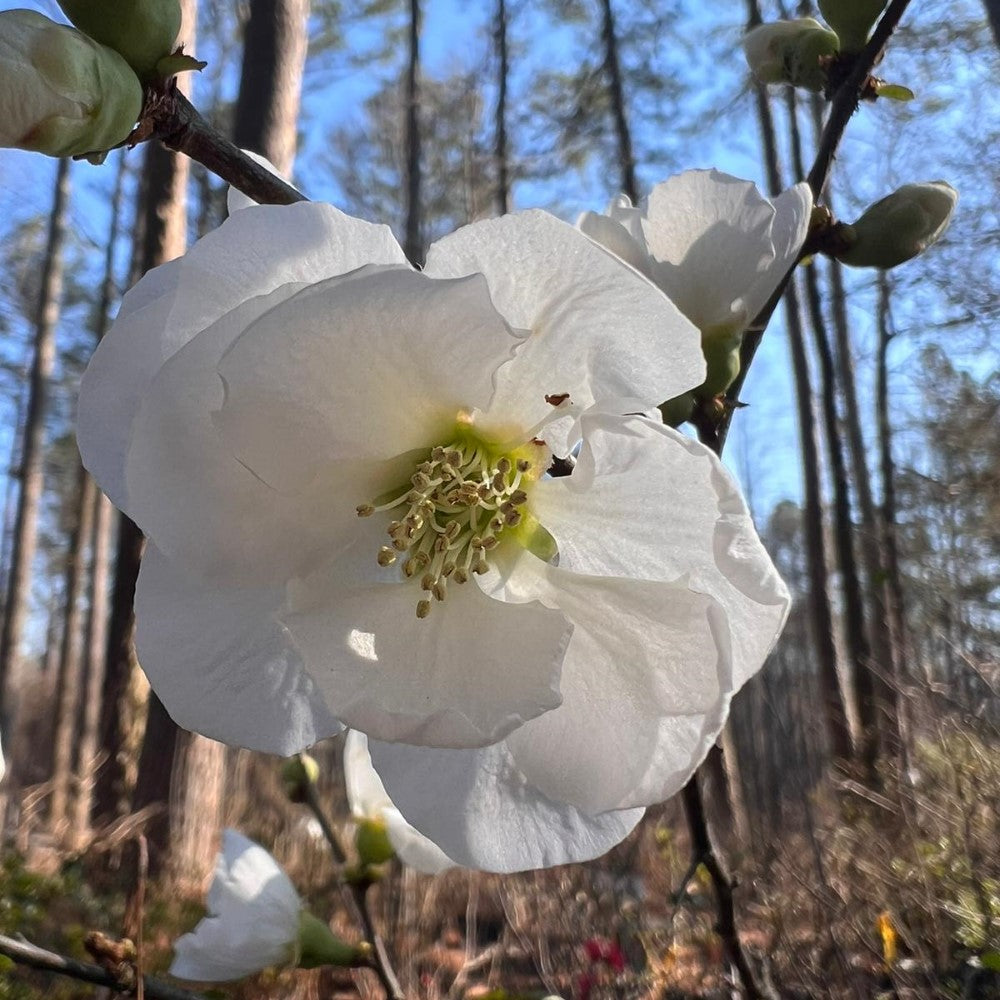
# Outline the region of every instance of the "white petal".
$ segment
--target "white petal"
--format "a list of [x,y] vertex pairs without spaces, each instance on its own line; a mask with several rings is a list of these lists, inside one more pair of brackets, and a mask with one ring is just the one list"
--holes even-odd
[[497,309],[513,327],[530,332],[511,363],[498,372],[496,396],[483,423],[502,425],[514,418],[529,427],[551,412],[544,395],[570,394],[573,404],[584,409],[600,398],[636,399],[653,406],[697,386],[704,378],[704,366],[698,332],[650,282],[575,229],[545,213],[536,210],[468,225],[430,247],[424,272],[440,277],[484,273]]
[[802,182],[778,195],[774,202],[775,214],[771,231],[771,238],[774,250],[774,260],[744,295],[748,314],[752,318],[761,311],[784,276],[795,264],[808,232],[813,202],[811,191],[807,183]]
[[385,811],[383,817],[386,823],[388,838],[401,862],[417,871],[434,876],[456,865],[439,847],[409,824],[399,811],[394,807]]
[[370,741],[373,762],[390,795],[405,818],[443,850],[457,865],[497,872],[511,872],[593,859],[624,839],[643,816],[642,808],[589,816],[564,803],[552,801],[533,788],[517,770],[505,742],[476,750],[441,750]]
[[542,565],[530,556],[523,561],[543,569],[547,579],[537,583],[553,587],[551,597],[576,625],[564,663],[561,707],[525,724],[506,739],[516,765],[533,786],[551,798],[569,803],[590,814],[662,802],[677,792],[700,764],[724,723],[732,688],[731,645],[724,613],[712,598],[692,592],[683,584],[589,577]]
[[404,264],[406,259],[387,226],[376,226],[347,216],[327,204],[302,203],[292,206],[263,206],[240,211],[193,246],[181,260],[149,272],[125,298],[119,319],[99,346],[82,380],[79,405],[79,442],[84,461],[107,494],[118,504],[124,496],[124,462],[131,426],[152,379],[163,363],[197,334],[244,301],[292,282],[315,282],[356,269],[365,264]]
[[656,260],[655,281],[701,330],[732,323],[745,293],[754,286],[759,274],[767,269],[775,258],[769,234],[775,209],[758,191],[754,184],[716,171],[691,170],[673,177],[655,187],[647,199],[643,226],[650,252]]
[[532,511],[557,540],[561,568],[580,573],[671,581],[685,576],[691,589],[711,596],[724,608],[733,642],[734,689],[740,687],[762,664],[781,631],[789,608],[789,594],[759,539],[739,490],[716,457],[705,447],[670,428],[638,416],[622,418],[593,411],[580,420],[585,440],[572,476],[539,482],[531,495]]
[[289,755],[341,730],[276,617],[284,599],[284,588],[223,588],[187,575],[165,559],[155,547],[147,545],[136,590],[136,647],[139,661],[169,713],[180,726],[227,743],[272,753]]
[[208,915],[194,930],[175,943],[175,959],[170,971],[176,977],[200,981],[227,981],[244,977],[269,966],[292,960],[297,937],[301,901],[288,877],[273,858],[261,847],[235,831],[225,830],[223,836],[223,849],[218,858],[215,875],[207,900]]
[[433,280],[405,268],[365,268],[344,277],[313,285],[243,332],[220,361],[219,372],[226,385],[226,399],[217,421],[243,462],[267,482],[292,489],[307,483],[325,463],[344,458],[388,459],[407,451],[451,443],[458,415],[490,403],[494,371],[510,358],[516,340],[492,305],[481,275],[455,280]]
[[473,582],[449,585],[446,601],[435,603],[427,619],[416,618],[416,602],[423,596],[417,582],[365,581],[365,567],[374,565],[380,536],[375,529],[329,567],[298,583],[290,593],[292,610],[282,619],[333,714],[347,725],[382,739],[438,746],[481,746],[495,741],[524,721],[559,704],[559,670],[571,630],[563,615],[534,604],[514,605],[488,598]]
[[378,775],[372,766],[365,734],[354,730],[349,730],[346,735],[343,751],[345,782],[346,792],[349,806],[354,817],[360,819],[378,819],[385,809],[392,808],[392,803]]
[[577,223],[577,228],[590,238],[646,276],[652,278],[652,261],[645,246],[645,238],[640,242],[635,239],[620,222],[599,213],[587,212],[581,215]]
[[371,762],[366,735],[351,729],[347,734],[344,746],[344,766],[346,790],[352,813],[356,818],[379,819],[385,822],[390,842],[402,862],[416,870],[429,874],[436,874],[453,866],[453,862],[435,845],[411,826],[394,806]]
[[223,402],[223,385],[215,369],[226,348],[244,329],[293,294],[298,286],[286,284],[271,294],[242,303],[173,355],[161,368],[149,386],[135,420],[127,458],[125,510],[166,555],[205,575],[246,581],[283,580],[295,572],[304,572],[327,551],[335,551],[342,530],[353,527],[355,499],[353,489],[380,486],[379,467],[372,466],[373,483],[352,466],[353,482],[341,477],[323,479],[324,490],[284,494],[263,481],[234,456],[230,443],[224,440],[212,418]]

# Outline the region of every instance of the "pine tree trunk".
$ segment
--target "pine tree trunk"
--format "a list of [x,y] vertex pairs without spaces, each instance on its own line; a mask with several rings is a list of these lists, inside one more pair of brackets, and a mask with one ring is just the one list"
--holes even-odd
[[[876,382],[876,415],[882,499],[879,527],[885,548],[885,565],[888,612],[895,633],[899,638],[900,662],[904,671],[907,660],[908,638],[905,609],[905,596],[898,555],[895,482],[896,476],[892,448],[892,427],[889,400],[889,381],[887,359],[889,345],[894,335],[890,323],[890,309],[891,289],[888,277],[884,271],[880,271],[877,319]],[[901,728],[905,728],[905,702],[900,697],[897,710]],[[898,679],[902,683],[906,675],[902,672]]]
[[495,136],[494,153],[496,173],[496,202],[497,214],[501,216],[507,214],[511,208],[507,122],[507,94],[509,71],[508,36],[508,21],[506,0],[497,0],[496,16],[494,36],[497,61],[497,100],[495,116]]
[[49,384],[55,357],[55,338],[60,310],[63,281],[63,246],[65,239],[70,181],[70,160],[62,159],[58,164],[35,322],[35,337],[19,474],[21,483],[11,554],[11,561],[3,624],[0,630],[0,730],[10,732],[12,687],[19,669],[19,653],[28,607],[33,562],[37,544],[38,514],[43,485],[44,469],[45,420],[48,403]]
[[611,111],[616,135],[621,176],[621,189],[635,204],[638,200],[638,190],[635,172],[635,159],[625,100],[615,23],[611,0],[601,0],[602,14],[602,41],[604,48],[604,69],[607,74]]
[[[171,828],[169,809],[171,797],[171,779],[179,729],[166,712],[158,697],[152,691],[148,697],[146,722],[131,808],[134,813],[151,806],[156,810],[145,826],[149,855],[149,875],[155,879],[163,870],[169,856]],[[145,174],[144,224],[141,267],[143,272],[184,253],[187,241],[187,186],[190,170],[189,159],[152,144],[147,151]],[[181,0],[183,25],[180,33],[190,51],[193,47],[197,0]],[[129,644],[134,626],[130,613]]]
[[[90,595],[85,632],[82,711],[80,715],[77,749],[77,793],[74,805],[71,830],[71,842],[74,849],[82,849],[88,837],[94,796],[94,783],[101,712],[104,695],[105,659],[108,629],[108,590],[111,537],[114,526],[114,508],[102,492],[96,489],[93,504],[91,548]],[[95,339],[98,343],[107,331],[110,321],[110,310],[116,293],[115,250],[120,230],[123,193],[127,162],[124,154],[120,154],[111,204],[111,215],[105,251],[104,276],[95,322]]]
[[86,576],[86,555],[92,531],[96,485],[80,464],[77,470],[77,507],[74,525],[70,535],[65,574],[63,608],[63,630],[56,693],[56,710],[53,746],[52,794],[50,799],[49,826],[54,836],[60,841],[65,837],[69,808],[76,718],[81,686],[83,623],[83,595]]
[[302,77],[308,42],[307,27],[310,0],[250,0],[250,15],[245,29],[243,62],[234,123],[234,143],[263,155],[285,176],[290,176],[295,155],[297,140],[296,126],[300,104]]
[[409,56],[406,80],[406,174],[407,188],[404,251],[407,257],[414,265],[423,263],[421,172],[422,168],[421,135],[419,116],[420,93],[419,89],[421,16],[420,0],[410,0],[409,41]]
[[[823,526],[820,459],[816,436],[816,422],[812,407],[812,388],[796,283],[793,279],[789,284],[783,300],[796,390],[797,410],[802,458],[804,495],[803,524],[809,581],[808,600],[810,624],[824,705],[824,720],[830,751],[836,759],[850,759],[853,754],[851,731],[840,683],[829,589],[826,548]],[[762,133],[769,192],[774,198],[782,191],[782,183],[777,140],[772,113],[765,89],[757,85],[755,89],[757,111]],[[751,24],[761,22],[756,0],[748,0]]]
[[991,26],[995,42],[1000,48],[1000,0],[983,0],[987,16]]

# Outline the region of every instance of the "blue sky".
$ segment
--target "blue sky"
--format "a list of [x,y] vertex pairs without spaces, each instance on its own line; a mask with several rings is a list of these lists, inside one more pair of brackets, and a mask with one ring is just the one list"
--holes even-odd
[[[1000,126],[992,80],[998,67],[995,55],[934,52],[921,60],[890,55],[881,72],[914,87],[921,97],[912,108],[883,103],[862,109],[849,128],[838,177],[844,189],[870,201],[904,181],[969,175],[968,153],[954,137],[984,115]],[[692,93],[704,108],[703,119],[679,147],[675,142],[662,157],[640,159],[639,174],[646,188],[680,168],[713,166],[759,182],[761,174],[758,134],[738,43],[743,5],[737,2],[706,7],[687,0],[677,6],[687,13],[685,47],[668,38],[651,47],[650,57],[672,66],[681,47]],[[773,323],[742,394],[750,406],[737,414],[726,460],[739,475],[758,514],[765,513],[780,499],[801,496],[798,448],[789,360],[780,321]],[[328,130],[357,109],[382,78],[398,70],[398,62],[343,71],[342,60],[307,66],[304,122],[308,125],[295,171],[307,195],[338,201],[338,189],[322,161]],[[485,68],[486,25],[493,3],[464,0],[427,0],[423,49],[425,74],[432,77]],[[55,163],[35,155],[2,149],[0,153],[0,231],[7,235],[17,223],[48,212]],[[893,387],[901,412],[920,406],[906,371],[931,326],[949,317],[949,304],[921,280],[925,265],[918,260],[899,273],[913,293],[900,314],[912,336],[902,337],[892,356],[897,375]],[[593,161],[587,169],[547,183],[523,184],[514,190],[516,207],[557,206],[571,222],[582,209],[600,209],[616,191],[615,166]],[[524,12],[512,29],[516,46],[515,79],[523,80],[534,66],[571,65],[580,58],[584,41],[572,27],[554,28],[537,13]],[[74,166],[73,230],[96,264],[106,221],[112,169]],[[870,274],[852,275],[851,313],[858,333],[862,405],[870,407],[870,354],[873,302]],[[985,192],[962,200],[949,240],[966,241],[989,224],[990,206],[1000,203],[1000,192]],[[966,350],[959,361],[981,374],[996,367],[996,351]],[[12,402],[0,398],[0,456],[9,454],[13,420]],[[634,115],[632,123],[640,149],[657,145],[646,122]],[[0,9],[29,5],[61,20],[57,6],[46,0],[18,3],[0,0]],[[11,315],[9,280],[0,277],[0,313]],[[239,66],[224,67],[223,92],[235,93]],[[370,26],[349,36],[350,47],[368,45],[375,30]],[[957,0],[954,11],[980,9],[972,0]],[[996,276],[995,254],[984,273]],[[123,242],[120,255],[123,266],[128,252]]]

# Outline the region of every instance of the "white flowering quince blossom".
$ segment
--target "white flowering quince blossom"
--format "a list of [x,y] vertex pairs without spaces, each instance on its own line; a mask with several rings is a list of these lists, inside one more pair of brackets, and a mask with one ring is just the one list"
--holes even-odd
[[382,827],[392,849],[403,864],[427,874],[437,874],[453,866],[453,862],[431,841],[409,824],[391,801],[380,778],[372,765],[365,734],[352,730],[347,733],[344,745],[344,770],[347,798],[353,817],[360,823],[376,823]]
[[[779,195],[773,203],[761,194],[754,183],[714,170],[688,170],[657,185],[637,207],[623,194],[613,200],[604,214],[585,212],[577,223],[580,229],[651,279],[701,331],[706,354],[722,357],[739,347],[743,332],[766,303],[796,261],[807,234],[812,207],[811,190],[802,182]],[[715,384],[706,386],[705,395],[723,392],[738,371],[710,371]]]
[[206,903],[208,914],[191,933],[182,936],[175,944],[175,957],[169,972],[179,978],[203,982],[216,982],[237,980],[270,966],[292,963],[295,959],[303,903],[286,873],[265,849],[236,831],[227,829],[223,833],[223,843]]
[[[761,665],[784,621],[789,599],[732,481],[708,449],[641,414],[702,382],[705,370],[697,329],[651,282],[573,227],[537,210],[469,225],[431,246],[423,272],[412,270],[389,230],[347,216],[327,204],[241,208],[180,259],[152,271],[129,293],[82,381],[78,438],[84,461],[104,489],[149,537],[136,594],[137,654],[156,691],[178,724],[226,742],[288,755],[348,726],[366,734],[373,764],[400,814],[458,865],[507,872],[596,857],[624,838],[649,805],[676,793],[700,762],[723,724],[731,694]],[[576,453],[572,475],[547,476],[553,457]]]

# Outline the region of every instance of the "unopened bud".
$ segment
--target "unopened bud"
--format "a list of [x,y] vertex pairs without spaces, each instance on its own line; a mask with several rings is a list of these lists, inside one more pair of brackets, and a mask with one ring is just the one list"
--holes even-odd
[[382,819],[359,819],[355,839],[355,844],[358,852],[359,858],[363,865],[374,865],[381,864],[395,857],[395,851],[389,839],[386,824]]
[[819,9],[826,21],[839,37],[843,49],[848,52],[858,52],[865,46],[872,28],[886,6],[887,0],[819,0]]
[[0,92],[3,96],[3,113],[0,117],[0,146],[15,147],[61,157],[106,151],[129,135],[140,113],[143,97],[140,82],[121,56],[71,27],[55,23],[37,12],[26,10],[0,11]]
[[905,185],[893,193],[870,206],[856,222],[844,228],[844,234],[849,242],[848,248],[836,256],[842,263],[859,267],[892,268],[920,254],[939,239],[948,227],[958,196],[957,191],[943,180]]
[[784,83],[818,92],[824,89],[827,79],[826,62],[839,51],[840,43],[837,35],[811,17],[773,22],[761,25],[748,32],[743,39],[744,52],[752,74],[760,83]]
[[368,963],[371,953],[371,945],[366,942],[351,944],[343,941],[335,936],[328,925],[304,909],[300,914],[298,938],[296,944],[296,965],[306,969],[326,966],[359,967]]
[[147,81],[157,76],[157,63],[173,51],[181,26],[181,10],[179,0],[58,0],[60,6],[71,22],[95,40],[119,53],[142,80]]
[[742,341],[742,330],[721,329],[717,331],[709,330],[702,333],[702,348],[706,363],[706,381],[693,393],[698,399],[710,398],[726,393],[740,372],[740,349]]
[[315,759],[308,754],[302,753],[285,761],[282,767],[281,778],[285,792],[290,801],[300,803],[307,800],[307,788],[317,782],[319,777],[319,766]]

